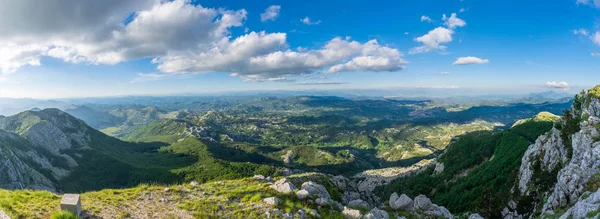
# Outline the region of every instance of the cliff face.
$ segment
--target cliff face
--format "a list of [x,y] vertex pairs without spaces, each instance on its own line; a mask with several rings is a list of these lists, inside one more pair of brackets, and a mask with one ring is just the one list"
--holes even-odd
[[33,151],[31,148],[27,148],[26,144],[26,140],[17,135],[0,130],[0,188],[19,189],[27,188],[36,189],[41,189],[54,191],[54,184],[45,176],[25,162],[25,161]]
[[72,156],[67,153],[73,149],[86,147],[89,140],[87,133],[88,127],[82,122],[61,111],[54,109],[39,111],[28,111],[12,116],[3,118],[0,122],[0,160],[3,164],[0,168],[0,182],[0,188],[19,189],[25,188],[55,190],[55,183],[69,174],[72,169],[79,165]]
[[509,204],[504,213],[505,218],[519,217],[529,215],[549,215],[558,214],[560,210],[574,206],[582,206],[578,203],[586,200],[581,198],[584,193],[595,192],[588,185],[591,178],[600,171],[600,99],[595,92],[600,86],[577,95],[572,106],[555,125],[549,133],[538,138],[535,143],[529,147],[523,158],[519,171],[517,184],[514,189],[515,197]]

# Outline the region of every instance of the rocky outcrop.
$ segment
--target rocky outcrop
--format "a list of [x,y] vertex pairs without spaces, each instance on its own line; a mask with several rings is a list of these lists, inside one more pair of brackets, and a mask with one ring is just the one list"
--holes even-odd
[[476,213],[475,214],[471,214],[468,219],[484,219],[482,216]]
[[349,207],[357,209],[369,209],[370,207],[369,203],[361,199],[357,199],[357,200],[350,201],[348,204]]
[[363,219],[389,219],[390,217],[388,213],[386,211],[382,210],[379,209],[375,207],[369,212],[363,216]]
[[5,132],[0,129],[0,188],[11,189],[26,189],[24,188],[55,191],[55,188],[52,182],[45,176],[28,164],[23,158],[27,156],[28,152],[34,153],[34,150],[24,151],[13,146],[23,144],[27,144],[27,142],[19,136],[15,134]]
[[548,202],[544,207],[544,211],[552,210],[558,207],[563,207],[577,200],[584,191],[584,186],[593,175],[599,171],[600,161],[600,143],[595,140],[600,135],[597,128],[600,124],[600,119],[595,115],[591,115],[588,120],[581,123],[581,130],[573,135],[572,140],[572,156],[570,162],[562,169],[558,173],[557,181],[551,194],[548,198]]
[[[585,192],[585,186],[593,175],[599,173],[600,166],[600,98],[590,92],[586,92],[576,96],[573,105],[555,125],[549,133],[541,136],[527,149],[521,163],[517,180],[515,199],[509,203],[502,213],[505,218],[516,218],[533,214],[550,214],[556,210],[576,203]],[[526,196],[535,196],[533,205],[533,212],[516,212],[517,207],[514,200]],[[547,200],[542,206],[542,200]],[[595,90],[600,89],[598,86]]]
[[326,188],[323,185],[310,181],[302,184],[301,189],[307,191],[311,196],[323,198],[328,199],[332,198]]
[[432,203],[430,199],[424,195],[420,195],[414,198],[414,207],[415,209],[424,211],[429,210],[432,205]]
[[275,206],[281,204],[283,201],[280,199],[276,197],[271,197],[263,199],[263,203],[264,202],[269,205],[271,206]]
[[413,208],[413,200],[409,197],[407,195],[403,194],[400,196],[397,195],[397,193],[393,193],[390,197],[389,202],[388,202],[390,207],[393,209],[402,210],[412,210]]
[[588,197],[583,199],[584,195],[578,202],[576,202],[574,206],[567,210],[564,214],[560,216],[560,219],[575,218],[597,218],[600,214],[600,189],[593,193],[587,193]]
[[0,211],[0,219],[10,219],[10,217],[1,210]]
[[291,183],[287,181],[287,178],[284,178],[277,181],[272,185],[269,187],[280,193],[290,194],[291,193],[295,190],[296,190],[296,187]]
[[362,215],[359,210],[352,209],[350,208],[344,207],[344,211],[343,209],[342,213],[346,219],[359,219],[363,216]]

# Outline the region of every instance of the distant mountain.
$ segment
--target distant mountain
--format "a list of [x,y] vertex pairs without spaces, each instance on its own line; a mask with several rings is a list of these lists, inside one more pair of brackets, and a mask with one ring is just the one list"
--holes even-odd
[[[5,117],[0,117],[0,161],[5,162],[0,167],[0,187],[14,189],[31,188],[70,192],[129,186],[136,185],[141,182],[175,182],[180,178],[170,172],[169,169],[186,166],[195,160],[191,157],[164,153],[160,153],[156,151],[162,144],[143,143],[128,143],[108,136],[86,125],[83,121],[57,109],[46,109],[39,111],[26,111],[13,116]],[[168,164],[161,162],[168,159]]]

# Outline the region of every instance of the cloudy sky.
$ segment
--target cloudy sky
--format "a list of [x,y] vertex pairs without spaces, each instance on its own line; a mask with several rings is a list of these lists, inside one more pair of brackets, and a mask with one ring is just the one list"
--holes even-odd
[[317,1],[281,0],[247,1],[237,0],[48,0],[0,0],[0,97],[34,97],[39,98],[194,93],[252,90],[351,89],[381,89],[405,87],[440,89],[466,88],[507,92],[525,92],[555,90],[573,91],[600,83],[600,0],[566,0],[546,1],[542,4],[537,0],[437,0],[371,1],[345,0]]

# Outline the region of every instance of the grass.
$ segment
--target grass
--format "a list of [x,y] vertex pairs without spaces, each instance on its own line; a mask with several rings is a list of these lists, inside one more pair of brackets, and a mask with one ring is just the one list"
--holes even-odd
[[[201,184],[195,187],[188,184],[176,185],[156,185],[142,184],[135,187],[123,189],[106,189],[98,191],[81,193],[82,211],[91,217],[111,218],[149,217],[154,218],[180,218],[184,217],[207,218],[264,218],[266,212],[273,208],[277,208],[284,212],[296,212],[301,209],[308,213],[311,209],[316,209],[323,218],[343,218],[340,212],[329,212],[333,207],[319,207],[305,200],[298,200],[295,195],[280,194],[269,188],[269,184],[254,180],[249,178],[234,180],[225,180]],[[61,196],[45,191],[15,190],[16,191],[0,190],[0,209],[7,213],[11,218],[36,218],[69,219],[74,217],[59,210]],[[282,199],[283,203],[277,206],[269,207],[261,199],[274,196]],[[171,191],[165,191],[165,187],[169,187]]]
[[79,217],[70,212],[64,211],[59,211],[54,213],[49,217],[52,219],[79,219]]

